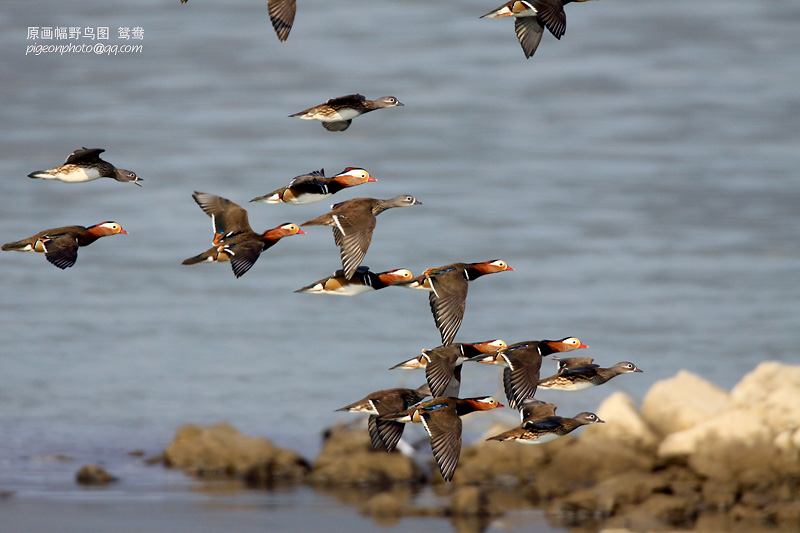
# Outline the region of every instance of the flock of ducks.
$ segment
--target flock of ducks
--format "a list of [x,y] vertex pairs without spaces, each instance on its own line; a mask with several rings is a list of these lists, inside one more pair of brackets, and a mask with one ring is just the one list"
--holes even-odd
[[[545,28],[547,28],[555,38],[560,40],[566,30],[566,17],[563,6],[573,1],[580,2],[589,0],[511,0],[479,18],[492,18],[515,17],[515,31],[526,58],[530,58],[535,52],[541,40]],[[283,42],[287,39],[294,23],[296,12],[296,0],[268,0],[268,9],[271,22],[279,40]],[[189,0],[180,0],[184,5]],[[341,129],[347,129],[348,124]]]
[[[250,270],[263,252],[283,238],[306,233],[300,227],[329,226],[340,253],[341,269],[294,292],[307,294],[356,295],[393,286],[426,291],[435,325],[443,343],[391,368],[425,370],[426,383],[416,389],[398,388],[377,391],[338,410],[369,413],[368,430],[373,447],[391,452],[396,448],[406,423],[421,423],[430,437],[431,450],[444,481],[451,481],[460,457],[462,428],[461,415],[504,407],[494,396],[459,398],[463,363],[474,362],[503,367],[502,383],[509,407],[520,411],[521,425],[487,439],[538,444],[550,441],[587,424],[604,422],[590,411],[569,418],[555,415],[556,406],[533,398],[538,389],[576,391],[600,385],[623,373],[642,372],[635,364],[624,361],[603,369],[588,357],[561,357],[554,355],[587,348],[577,337],[566,337],[559,340],[535,340],[509,344],[499,339],[470,343],[454,343],[464,316],[469,283],[485,275],[515,270],[501,259],[470,263],[462,262],[427,269],[416,277],[407,268],[374,273],[361,264],[370,245],[377,216],[389,209],[422,204],[410,194],[387,199],[355,198],[334,204],[330,211],[300,224],[288,222],[259,233],[250,228],[247,210],[225,197],[197,191],[191,196],[212,222],[211,248],[182,262],[186,265],[209,262],[229,262],[237,279]],[[61,270],[75,265],[78,249],[108,235],[128,233],[116,222],[109,221],[90,226],[67,226],[45,230],[23,240],[4,244],[1,250],[43,253],[46,259]],[[490,18],[515,16],[517,35],[528,59],[535,52],[545,27],[558,39],[565,33],[566,21],[562,6],[572,0],[513,0],[483,16]],[[249,201],[256,203],[302,205],[318,202],[348,188],[376,181],[364,168],[349,167],[329,178],[321,170],[298,176],[287,185]],[[76,183],[89,182],[104,177],[141,186],[141,178],[100,158],[103,148],[83,148],[71,153],[62,166],[30,173],[30,178]],[[289,116],[320,121],[327,131],[346,131],[354,118],[377,109],[403,106],[394,95],[368,100],[359,93],[335,98]],[[269,14],[280,41],[286,40],[295,18],[295,0],[269,0]],[[540,378],[542,358],[551,355],[559,362],[556,375]]]

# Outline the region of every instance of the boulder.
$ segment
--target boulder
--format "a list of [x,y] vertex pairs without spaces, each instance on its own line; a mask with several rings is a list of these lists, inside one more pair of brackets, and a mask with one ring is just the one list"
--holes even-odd
[[117,481],[116,477],[110,474],[100,466],[95,464],[88,464],[79,469],[76,475],[76,482],[83,485],[105,485],[112,482]]
[[685,370],[681,370],[672,378],[656,382],[649,390],[643,401],[642,408],[642,414],[649,426],[662,436],[688,429],[722,412],[729,405],[730,401],[728,393],[715,385]]
[[800,426],[800,365],[788,365],[773,361],[761,363],[751,372],[745,376],[732,390],[730,396],[734,407],[739,409],[752,411],[760,418],[761,424],[767,426],[772,432],[773,437],[784,431],[796,431]]
[[587,426],[584,430],[584,439],[594,439],[616,445],[630,447],[644,451],[654,451],[658,443],[658,437],[645,420],[628,395],[622,392],[615,392],[600,405],[595,414],[606,423]]
[[264,485],[283,480],[293,480],[302,479],[309,470],[307,462],[294,452],[277,447],[265,438],[244,436],[231,426],[223,423],[210,426],[184,425],[178,429],[172,441],[164,450],[164,461],[167,466],[181,469],[190,474],[200,477],[238,477],[247,475],[255,479],[255,483]]
[[424,481],[425,476],[410,458],[397,452],[388,453],[381,450],[373,450],[368,433],[364,427],[355,430],[342,427],[332,428],[328,439],[312,465],[311,480],[314,484],[326,486],[337,485],[364,485],[387,486],[397,483],[418,483]]

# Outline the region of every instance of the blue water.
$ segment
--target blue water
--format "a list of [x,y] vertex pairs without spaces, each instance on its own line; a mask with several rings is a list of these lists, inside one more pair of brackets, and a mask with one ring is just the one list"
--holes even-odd
[[[83,248],[75,267],[61,272],[36,254],[0,254],[0,490],[14,491],[11,501],[58,502],[82,497],[71,477],[83,462],[101,460],[123,479],[121,487],[92,498],[136,498],[130,484],[172,502],[196,485],[179,474],[143,466],[126,455],[133,448],[157,454],[180,424],[228,421],[247,434],[262,435],[314,458],[322,429],[347,417],[332,411],[380,388],[421,385],[423,374],[386,369],[440,343],[423,292],[392,289],[351,298],[299,295],[291,292],[336,270],[340,258],[327,227],[281,241],[238,281],[226,265],[180,266],[180,261],[209,247],[210,222],[190,197],[195,189],[245,203],[256,231],[312,218],[328,210],[329,201],[303,206],[246,204],[300,174],[323,167],[329,175],[347,166],[364,166],[379,180],[333,197],[416,195],[425,205],[382,213],[365,263],[377,271],[405,267],[415,272],[452,262],[503,258],[516,269],[473,282],[458,341],[579,337],[600,364],[632,360],[646,373],[618,378],[604,387],[573,394],[540,393],[564,414],[593,409],[613,391],[625,391],[638,402],[654,382],[686,369],[728,389],[763,359],[797,363],[796,333],[800,328],[800,32],[800,6],[791,1],[595,2],[567,5],[568,31],[560,42],[546,34],[535,56],[526,62],[509,21],[477,18],[497,5],[475,0],[434,3],[301,0],[291,38],[279,44],[269,24],[264,1],[147,0],[119,3],[5,0],[0,8],[0,240],[7,243],[59,225],[117,220],[130,232]],[[84,54],[25,56],[29,26],[143,27],[142,52],[109,57]],[[144,187],[104,180],[75,185],[27,179],[28,172],[55,166],[80,146],[106,148],[105,158],[144,177]],[[336,96],[356,92],[372,97],[395,95],[406,105],[357,118],[347,132],[337,134],[287,115]],[[465,368],[462,395],[503,394],[497,369]],[[323,497],[300,495],[287,504],[329,516]],[[466,418],[470,436],[511,411]]]

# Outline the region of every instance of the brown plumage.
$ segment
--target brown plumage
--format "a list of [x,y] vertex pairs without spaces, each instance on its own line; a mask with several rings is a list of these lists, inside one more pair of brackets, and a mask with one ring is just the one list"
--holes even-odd
[[326,102],[288,116],[309,120],[319,120],[327,131],[344,131],[349,127],[353,119],[363,114],[379,109],[404,105],[395,96],[386,96],[373,100],[367,100],[362,94],[353,94],[330,99]]
[[353,167],[347,167],[344,171],[330,178],[324,177],[324,170],[316,171],[294,178],[290,184],[264,195],[252,199],[251,202],[274,203],[285,203],[298,205],[312,203],[327,198],[344,189],[365,183],[378,181],[364,169]]
[[405,410],[431,394],[427,383],[416,389],[398,388],[376,391],[362,399],[337,410],[351,412],[365,412],[370,414],[368,421],[368,427],[373,449],[384,449],[389,452],[394,450],[402,435],[405,426],[403,423],[390,420],[380,420],[381,416],[397,413]]
[[481,17],[493,18],[510,17],[515,17],[515,31],[526,58],[530,58],[535,52],[541,40],[545,26],[559,41],[566,31],[566,17],[563,6],[573,1],[582,2],[587,0],[510,0],[510,1],[486,14]]
[[462,422],[460,416],[477,411],[484,411],[504,406],[492,397],[464,398],[440,397],[419,404],[399,413],[381,417],[380,420],[392,420],[405,423],[422,423],[430,437],[432,452],[444,481],[451,481],[459,460],[461,447]]
[[328,213],[302,223],[301,226],[319,225],[332,226],[335,244],[340,247],[340,254],[344,273],[347,280],[352,278],[368,250],[376,223],[376,216],[388,209],[396,207],[403,207],[422,204],[411,195],[402,195],[386,200],[367,198],[356,198],[333,205],[332,210]]
[[457,397],[460,390],[462,365],[465,360],[480,354],[492,353],[507,345],[504,341],[499,339],[475,343],[457,343],[441,346],[428,350],[422,350],[421,355],[391,367],[406,369],[424,368],[428,384],[434,397],[450,396]]
[[526,341],[513,344],[499,350],[495,354],[479,355],[470,359],[472,361],[503,366],[503,381],[505,392],[511,407],[517,410],[523,401],[534,396],[539,382],[542,357],[555,353],[564,352],[588,347],[572,336],[563,339],[554,341],[547,340],[535,341]]
[[434,318],[435,324],[440,333],[443,345],[452,343],[462,322],[465,311],[469,282],[487,274],[515,270],[502,260],[494,260],[477,263],[456,263],[435,268],[429,268],[411,282],[399,285],[409,288],[428,290],[430,308]]
[[540,444],[554,440],[575,430],[583,425],[598,423],[604,423],[595,413],[583,412],[571,418],[560,417],[555,415],[526,421],[517,427],[497,435],[488,438],[485,440],[509,441],[513,440],[525,444]]
[[[296,0],[268,0],[268,11],[271,23],[278,37],[281,42],[285,41],[288,37],[292,27],[296,12]],[[182,4],[186,4],[188,0],[181,0]]]
[[204,212],[211,217],[214,230],[213,247],[198,255],[184,260],[182,264],[189,265],[204,262],[217,262],[230,261],[235,277],[240,277],[252,267],[262,252],[274,245],[283,237],[306,233],[293,223],[286,223],[259,234],[253,231],[249,223],[247,211],[237,204],[223,197],[195,191],[193,197]]
[[3,251],[35,252],[44,253],[46,259],[58,268],[63,269],[73,266],[77,260],[78,248],[82,246],[87,246],[102,237],[115,234],[128,234],[117,222],[107,221],[90,227],[78,226],[66,226],[42,231],[33,236],[19,241],[8,243],[2,246]]

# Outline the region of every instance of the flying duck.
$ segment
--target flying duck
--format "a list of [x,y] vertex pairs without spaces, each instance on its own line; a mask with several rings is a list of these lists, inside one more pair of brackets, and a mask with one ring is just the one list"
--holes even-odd
[[580,366],[569,368],[564,368],[554,375],[540,380],[537,386],[544,389],[566,391],[579,391],[606,383],[611,379],[619,375],[627,373],[642,372],[636,365],[630,362],[624,361],[616,364],[608,368],[600,368],[598,365]]
[[28,177],[49,180],[57,180],[67,183],[79,183],[91,181],[104,177],[112,178],[121,182],[131,182],[141,187],[141,179],[134,172],[116,167],[110,163],[100,158],[99,154],[105,151],[104,149],[83,147],[69,155],[63,165],[54,168],[31,172]]
[[462,364],[471,357],[494,352],[499,349],[506,347],[506,343],[498,339],[474,343],[456,343],[437,347],[429,350],[423,349],[421,355],[391,367],[392,369],[399,368],[405,369],[424,368],[426,372],[426,378],[433,397],[439,397],[446,396],[457,397],[460,389]]
[[422,204],[411,195],[402,195],[386,200],[371,198],[357,198],[334,204],[330,212],[302,223],[300,226],[323,225],[332,227],[335,243],[340,249],[340,253],[345,279],[352,279],[368,249],[376,223],[376,216],[388,209],[398,207],[404,207]]
[[26,239],[2,245],[2,251],[35,252],[44,253],[46,260],[61,269],[65,269],[74,265],[77,259],[78,247],[87,246],[102,237],[117,234],[129,234],[117,222],[107,221],[89,227],[79,226],[66,226],[42,231]]
[[468,360],[489,364],[504,366],[503,379],[504,388],[510,407],[518,409],[523,401],[534,396],[539,380],[542,357],[555,353],[571,351],[576,349],[587,348],[578,338],[568,337],[560,340],[525,341],[509,345],[492,354],[475,356]]
[[403,423],[390,420],[381,420],[381,416],[402,412],[431,394],[427,383],[416,389],[398,388],[376,391],[362,399],[337,410],[349,412],[365,412],[370,414],[368,421],[368,427],[373,449],[384,449],[389,452],[393,451],[401,437],[405,426]]
[[404,105],[395,96],[384,96],[374,100],[367,100],[362,94],[353,94],[330,99],[324,103],[288,116],[296,117],[306,120],[320,120],[324,128],[329,131],[344,131],[349,127],[353,119],[363,114],[379,109]]
[[564,10],[564,5],[573,1],[580,2],[588,0],[512,0],[482,16],[481,18],[498,18],[511,16],[515,18],[515,31],[526,58],[530,58],[535,52],[540,42],[545,27],[551,32],[553,36],[560,40],[566,30],[566,16]]
[[406,423],[422,423],[430,437],[432,452],[444,481],[451,481],[459,460],[461,448],[462,423],[459,417],[476,411],[484,411],[504,406],[492,397],[464,398],[441,397],[421,403],[401,412],[380,417],[381,420],[390,420]]
[[247,211],[237,204],[225,198],[196,191],[192,196],[204,212],[211,217],[214,231],[213,247],[198,255],[184,260],[182,264],[189,265],[204,262],[219,262],[230,261],[235,277],[239,278],[251,268],[262,252],[274,245],[283,237],[306,233],[293,223],[286,223],[259,234],[253,231],[249,223]]
[[488,438],[485,440],[514,441],[525,444],[540,444],[549,442],[569,433],[584,425],[598,423],[605,423],[596,414],[589,412],[582,412],[572,418],[563,418],[555,415],[526,421],[517,427],[497,435]]
[[443,346],[452,343],[463,320],[465,309],[469,282],[487,274],[514,270],[503,260],[494,260],[477,263],[456,263],[435,268],[430,268],[409,283],[399,284],[407,288],[428,290],[430,308],[434,318],[435,324],[440,333]]
[[351,279],[346,278],[343,270],[337,270],[334,274],[295,291],[297,293],[342,295],[350,296],[381,289],[413,278],[413,274],[408,269],[399,269],[376,273],[370,271],[369,267],[360,265]]
[[290,184],[265,195],[254,198],[249,202],[259,202],[271,204],[284,203],[298,205],[313,203],[329,197],[346,188],[377,181],[365,169],[349,167],[340,173],[330,178],[324,177],[324,169],[296,177]]

